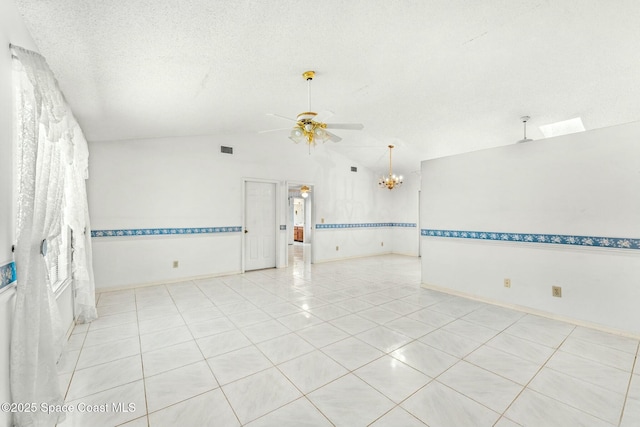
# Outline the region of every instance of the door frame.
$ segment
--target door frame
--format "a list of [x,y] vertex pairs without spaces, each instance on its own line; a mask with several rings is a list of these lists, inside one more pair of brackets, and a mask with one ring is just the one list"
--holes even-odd
[[[289,189],[299,187],[303,185],[306,185],[310,187],[310,193],[309,198],[305,199],[305,216],[310,203],[311,208],[309,214],[310,214],[309,227],[309,233],[311,255],[310,262],[315,264],[315,249],[316,241],[314,224],[316,224],[316,214],[317,198],[315,194],[315,185],[313,182],[297,180],[287,180],[284,184],[284,188],[286,195],[283,199],[283,204],[286,205],[285,209],[287,213],[286,216],[286,223],[288,226],[289,220],[289,212],[288,208],[289,194]],[[285,266],[288,266],[289,254],[289,250],[288,239],[285,239]],[[307,222],[305,217],[305,229]]]
[[273,225],[275,234],[274,244],[275,264],[275,268],[278,267],[280,259],[279,248],[281,243],[280,240],[279,224],[280,218],[280,181],[267,179],[255,178],[242,178],[242,211],[241,215],[242,219],[241,242],[241,273],[245,274],[246,260],[246,246],[245,242],[246,218],[246,186],[247,182],[253,182],[274,184],[275,186],[274,200],[275,210],[275,221]]

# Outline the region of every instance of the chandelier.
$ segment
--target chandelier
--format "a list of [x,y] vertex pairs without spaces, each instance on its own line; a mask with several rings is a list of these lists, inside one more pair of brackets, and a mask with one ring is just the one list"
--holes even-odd
[[306,185],[302,185],[304,186],[301,186],[300,191],[301,195],[303,198],[307,198],[309,195],[310,189],[311,188]]
[[394,147],[393,145],[389,145],[389,172],[388,176],[382,176],[378,183],[379,187],[383,188],[387,188],[390,190],[403,184],[403,176],[396,176],[392,171],[392,150]]

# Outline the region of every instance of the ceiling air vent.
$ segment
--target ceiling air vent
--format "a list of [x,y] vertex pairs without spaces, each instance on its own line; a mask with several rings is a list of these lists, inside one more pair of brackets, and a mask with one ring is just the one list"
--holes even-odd
[[229,154],[233,154],[233,147],[223,146],[221,146],[221,153]]
[[351,171],[353,172],[357,172],[357,167],[353,166],[351,166]]

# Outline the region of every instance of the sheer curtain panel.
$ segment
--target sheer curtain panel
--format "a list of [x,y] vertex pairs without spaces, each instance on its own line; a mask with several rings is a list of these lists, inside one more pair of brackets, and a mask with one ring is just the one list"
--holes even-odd
[[[65,327],[61,323],[48,272],[42,252],[43,243],[60,233],[61,227],[70,225],[82,243],[81,258],[74,267],[73,285],[75,294],[81,296],[82,304],[76,303],[79,311],[74,314],[84,321],[91,321],[96,317],[93,279],[90,264],[90,244],[85,237],[89,232],[84,178],[86,174],[86,162],[78,161],[86,152],[86,142],[44,58],[38,54],[16,46],[11,46],[14,62],[14,72],[16,108],[17,168],[17,205],[15,262],[17,271],[16,301],[11,334],[11,393],[13,402],[56,405],[64,403],[58,383],[56,363],[65,339]],[[53,426],[61,420],[58,413],[47,414],[42,411],[14,413],[15,426]],[[83,171],[76,171],[78,163],[82,163]]]

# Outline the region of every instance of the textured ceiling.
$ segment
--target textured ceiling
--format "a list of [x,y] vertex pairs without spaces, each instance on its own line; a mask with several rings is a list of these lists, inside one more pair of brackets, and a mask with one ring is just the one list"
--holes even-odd
[[363,122],[365,131],[336,131],[344,140],[329,147],[374,169],[385,168],[387,144],[394,143],[394,170],[417,171],[420,160],[515,143],[523,134],[520,116],[531,115],[526,136],[535,139],[544,138],[537,126],[581,116],[587,130],[640,120],[640,3],[636,0],[484,0],[404,0],[322,0],[315,2],[295,0],[121,0],[99,1],[75,0],[15,0],[31,33],[55,74],[89,141],[189,135],[222,135],[266,141],[282,140],[283,153],[292,148],[286,131],[256,135],[257,131],[289,126],[286,121],[265,115],[270,112],[292,117],[307,110],[307,85],[300,73],[312,69],[318,73],[311,85],[311,106],[314,111],[331,110],[336,114],[327,122]]

